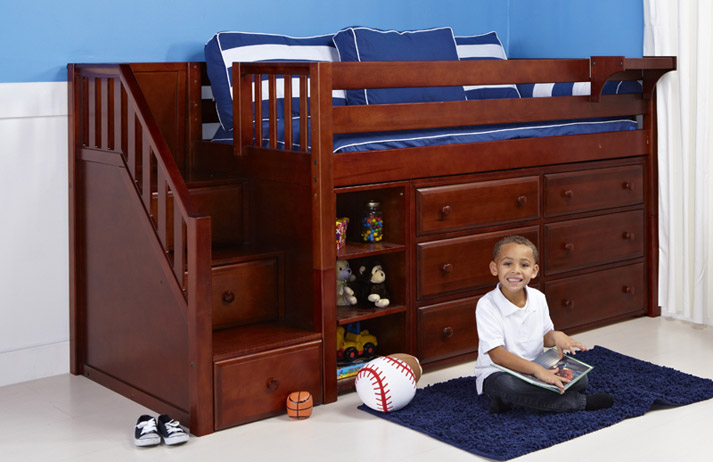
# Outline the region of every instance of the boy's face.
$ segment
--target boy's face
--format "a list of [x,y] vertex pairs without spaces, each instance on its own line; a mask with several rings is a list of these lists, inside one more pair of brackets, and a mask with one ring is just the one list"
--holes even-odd
[[531,248],[525,245],[514,243],[510,243],[502,246],[496,260],[490,263],[490,269],[493,276],[497,276],[501,284],[501,289],[505,295],[521,293],[526,285],[538,274],[539,268],[534,259],[533,253]]

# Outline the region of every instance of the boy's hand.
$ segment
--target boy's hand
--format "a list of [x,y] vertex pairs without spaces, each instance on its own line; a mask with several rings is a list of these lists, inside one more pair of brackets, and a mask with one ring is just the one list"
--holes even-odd
[[557,375],[559,368],[548,369],[550,370],[540,367],[537,371],[535,375],[538,379],[546,383],[557,386],[561,392],[559,393],[564,393],[564,385],[572,380],[567,378]]
[[585,345],[573,339],[564,333],[560,331],[550,331],[551,337],[554,344],[557,348],[559,352],[561,358],[566,351],[574,355],[576,354],[576,349],[587,351],[588,349]]

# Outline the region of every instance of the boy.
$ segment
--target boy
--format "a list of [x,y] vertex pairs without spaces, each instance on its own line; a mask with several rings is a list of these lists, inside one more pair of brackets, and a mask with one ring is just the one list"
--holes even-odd
[[[560,331],[555,331],[549,313],[545,297],[542,292],[528,287],[528,283],[539,273],[537,249],[532,242],[522,236],[509,236],[500,240],[493,249],[493,259],[490,263],[491,274],[499,278],[498,286],[480,299],[477,305],[476,316],[479,344],[475,373],[478,394],[485,393],[491,400],[490,411],[494,413],[505,411],[513,404],[539,410],[560,412],[565,411],[604,409],[613,406],[613,397],[605,393],[590,395],[584,394],[588,382],[586,375],[564,393],[564,385],[570,380],[556,374],[557,370],[548,370],[532,362],[546,347],[556,346],[561,355],[565,352],[576,353],[574,349],[587,350],[585,346]],[[527,374],[531,374],[543,381],[556,386],[561,390],[560,394],[532,385],[493,367],[493,363]]]

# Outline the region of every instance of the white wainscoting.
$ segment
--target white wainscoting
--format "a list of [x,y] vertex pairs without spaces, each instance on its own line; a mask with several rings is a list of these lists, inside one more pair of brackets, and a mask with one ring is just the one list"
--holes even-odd
[[0,386],[69,372],[68,242],[67,135],[67,84],[63,82],[38,83],[0,83],[0,252]]

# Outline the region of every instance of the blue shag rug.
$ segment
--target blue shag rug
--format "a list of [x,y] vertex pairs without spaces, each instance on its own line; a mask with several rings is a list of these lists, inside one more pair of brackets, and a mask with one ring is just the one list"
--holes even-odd
[[477,455],[497,460],[507,460],[554,445],[617,423],[625,419],[643,415],[654,405],[681,406],[713,398],[713,380],[701,378],[643,361],[597,346],[588,351],[577,352],[577,358],[595,367],[589,374],[589,385],[586,393],[606,392],[614,395],[615,403],[612,408],[592,412],[582,411],[566,413],[544,413],[517,408],[502,414],[489,414],[489,398],[477,395],[474,377],[461,377],[419,389],[411,403],[401,410],[390,413],[382,413],[361,405],[360,409],[387,420],[426,434],[438,440]]

